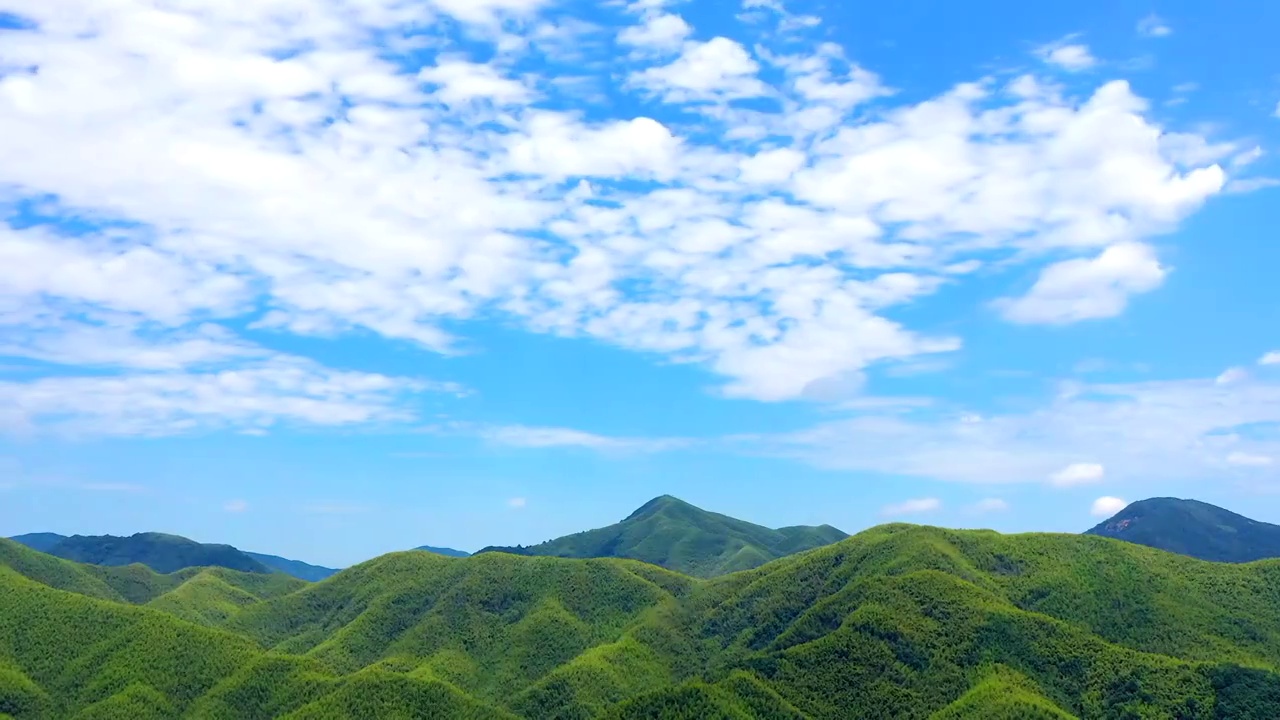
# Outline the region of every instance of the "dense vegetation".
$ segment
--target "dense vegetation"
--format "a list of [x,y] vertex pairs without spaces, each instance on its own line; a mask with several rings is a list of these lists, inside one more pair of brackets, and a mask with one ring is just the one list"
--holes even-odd
[[1280,558],[1280,526],[1256,521],[1205,502],[1172,498],[1155,498],[1133,503],[1113,517],[1091,529],[1086,533],[1114,538],[1206,560],[1225,562],[1248,562],[1269,558]]
[[461,559],[414,551],[385,555],[312,585],[281,576],[203,568],[163,576],[138,567],[81,566],[0,540],[0,714],[18,718],[418,718],[904,718],[942,720],[1005,718],[1275,719],[1280,688],[1280,562],[1214,564],[1100,537],[945,530],[889,524],[828,546],[715,579],[697,580],[646,563],[615,559],[580,560],[492,553]]
[[570,558],[627,558],[643,561],[693,576],[707,578],[756,567],[775,559],[839,541],[848,535],[830,526],[800,526],[771,529],[703,510],[671,496],[663,496],[648,502],[621,522],[607,527],[574,534],[529,547],[490,547],[479,551]]

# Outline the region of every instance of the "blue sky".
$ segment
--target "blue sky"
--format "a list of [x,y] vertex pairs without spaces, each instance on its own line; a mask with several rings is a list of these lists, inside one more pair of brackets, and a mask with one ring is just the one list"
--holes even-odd
[[1133,499],[1188,495],[1280,523],[1280,290],[1276,290],[1280,65],[1273,49],[1280,8],[1261,0],[1211,8],[1201,2],[945,3],[473,0],[265,0],[251,4],[0,0],[0,532],[125,533],[155,529],[336,566],[406,547],[529,543],[612,522],[663,492],[761,524],[831,523],[850,532],[890,520],[1017,530],[1081,531]]

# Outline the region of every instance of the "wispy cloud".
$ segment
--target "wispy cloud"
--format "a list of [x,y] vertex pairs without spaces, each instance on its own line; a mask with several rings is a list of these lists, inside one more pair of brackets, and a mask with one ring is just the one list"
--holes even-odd
[[371,511],[372,507],[368,505],[338,502],[317,502],[304,505],[301,509],[305,514],[326,515],[342,515],[363,514]]
[[480,426],[476,427],[461,424],[451,426],[455,431],[474,432],[487,441],[501,445],[520,448],[582,448],[601,451],[618,452],[661,452],[689,447],[695,443],[693,439],[670,438],[612,437],[569,428],[513,425],[509,426]]
[[242,513],[248,510],[249,505],[246,501],[237,499],[226,502],[223,506],[223,511],[231,513]]
[[1098,483],[1102,481],[1105,475],[1105,469],[1103,465],[1095,463],[1073,463],[1054,473],[1049,478],[1049,484],[1055,487],[1066,488]]
[[978,514],[982,514],[1007,511],[1010,507],[1008,502],[999,498],[986,498],[970,505],[966,509],[970,512]]
[[1259,368],[1258,375],[1231,373],[1226,382],[1214,377],[1120,383],[1066,383],[1036,405],[1023,400],[1021,410],[982,414],[951,406],[926,407],[905,413],[866,412],[827,421],[798,432],[738,438],[737,450],[796,458],[827,468],[971,483],[1049,482],[1061,486],[1079,486],[1105,479],[1112,482],[1149,482],[1211,478],[1234,466],[1244,456],[1280,457],[1280,380],[1267,368]]
[[1091,53],[1087,45],[1081,43],[1071,42],[1073,35],[1066,38],[1037,48],[1036,53],[1045,62],[1068,71],[1076,72],[1089,69],[1097,65],[1097,60]]
[[1142,18],[1137,24],[1136,30],[1140,34],[1149,37],[1165,37],[1172,34],[1172,28],[1161,18],[1157,15],[1153,13]]
[[527,505],[527,499],[523,497],[513,497],[508,499],[507,504],[511,509],[524,509]]
[[147,487],[142,485],[129,483],[99,482],[84,482],[74,484],[79,489],[94,492],[125,493],[143,493],[148,491]]
[[894,517],[932,512],[942,508],[941,500],[930,497],[908,500],[883,507],[880,514],[884,517]]

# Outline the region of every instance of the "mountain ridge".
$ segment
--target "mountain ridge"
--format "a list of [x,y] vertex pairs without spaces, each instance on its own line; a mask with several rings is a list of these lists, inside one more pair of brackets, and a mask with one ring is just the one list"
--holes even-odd
[[772,529],[700,508],[670,495],[661,495],[646,502],[618,523],[561,537],[531,546],[488,546],[475,554],[498,552],[520,555],[577,558],[600,558],[613,557],[639,560],[697,577],[711,577],[752,568],[788,555],[822,546],[847,538],[847,534],[831,526],[794,526]]
[[303,580],[314,581],[334,575],[338,570],[272,555],[244,551],[227,544],[201,543],[182,536],[166,533],[142,532],[127,536],[99,535],[63,535],[45,532],[20,535],[8,538],[36,550],[64,559],[94,565],[113,567],[139,563],[159,573],[166,574],[197,567],[221,567],[244,572],[262,573],[281,572]]
[[1158,497],[1134,502],[1089,530],[1084,534],[1104,536],[1210,561],[1239,563],[1280,557],[1280,526],[1255,520],[1223,508],[1199,500],[1168,497]]
[[567,720],[665,718],[832,720],[848,717],[948,720],[1126,718],[1272,720],[1280,694],[1280,611],[1280,560],[1243,564],[1210,563],[1108,538],[1082,535],[953,530],[898,523],[871,528],[845,540],[731,575],[699,580],[635,560],[526,557],[491,552],[460,560],[410,550],[376,557],[320,582],[256,590],[258,582],[283,576],[202,570],[134,606],[98,596],[74,578],[109,578],[121,588],[165,580],[141,567],[99,567],[64,561],[0,539],[0,708],[15,718],[88,717],[348,718],[355,717],[563,718]]

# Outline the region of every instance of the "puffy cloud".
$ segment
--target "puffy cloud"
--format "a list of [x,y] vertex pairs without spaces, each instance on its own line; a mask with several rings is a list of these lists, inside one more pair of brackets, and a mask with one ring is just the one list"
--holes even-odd
[[1280,351],[1272,351],[1263,355],[1258,361],[1258,365],[1275,365],[1280,364]]
[[1055,487],[1065,488],[1098,483],[1104,478],[1105,470],[1103,465],[1095,463],[1073,463],[1056,472],[1050,476],[1049,483]]
[[1151,247],[1141,243],[1124,243],[1111,246],[1094,258],[1065,260],[1043,270],[1033,287],[1023,297],[1000,300],[996,305],[1007,320],[1019,323],[1067,324],[1084,320],[1113,317],[1122,313],[1132,295],[1151,291],[1162,284],[1167,271],[1160,263]]
[[647,14],[642,24],[627,27],[618,33],[618,42],[624,45],[635,46],[645,49],[664,50],[678,49],[691,32],[691,28],[679,15],[658,12]]
[[1045,62],[1063,69],[1074,72],[1088,69],[1096,65],[1097,61],[1086,45],[1063,40],[1037,48],[1036,54]]
[[[667,47],[668,56],[638,54],[624,79],[589,58],[554,76],[529,70],[526,54],[548,51],[550,39],[596,61],[612,50],[583,22],[544,22],[534,1],[271,0],[246,9],[204,1],[160,8],[143,0],[113,2],[12,0],[7,9],[32,27],[8,32],[0,53],[0,200],[23,227],[0,225],[0,321],[8,355],[127,371],[120,377],[86,379],[90,389],[216,386],[227,364],[259,379],[268,354],[226,330],[232,326],[324,337],[361,332],[452,353],[477,319],[497,319],[533,332],[589,338],[706,367],[724,378],[723,393],[743,398],[848,402],[870,366],[956,350],[961,338],[932,335],[887,317],[894,307],[978,278],[969,271],[1002,254],[1021,267],[1058,257],[1029,294],[1003,307],[1018,322],[1064,322],[1119,313],[1130,295],[1156,287],[1165,273],[1142,240],[1175,225],[1223,187],[1223,171],[1192,136],[1165,140],[1127,84],[1117,81],[1075,98],[1034,77],[963,83],[934,98],[895,101],[891,89],[832,44],[740,42],[722,36],[699,42],[657,2],[637,5],[644,23],[617,41]],[[200,400],[193,411],[111,411],[147,433],[176,422],[253,428],[242,405]],[[264,418],[349,417],[365,423],[400,415],[397,401],[345,398],[320,410],[261,411]],[[27,411],[0,411],[9,424],[62,417],[47,393],[74,390],[67,379],[49,378],[50,385],[22,385]],[[623,116],[586,98],[593,92],[654,101],[653,117]],[[460,43],[440,13],[469,24]],[[871,100],[882,104],[873,115],[856,111]]]
[[1093,516],[1105,518],[1113,516],[1128,506],[1128,502],[1117,497],[1108,496],[1104,496],[1097,499],[1092,503],[1090,512]]
[[939,499],[930,497],[908,500],[898,503],[885,506],[881,511],[881,515],[885,517],[891,517],[932,512],[941,508],[942,504]]

